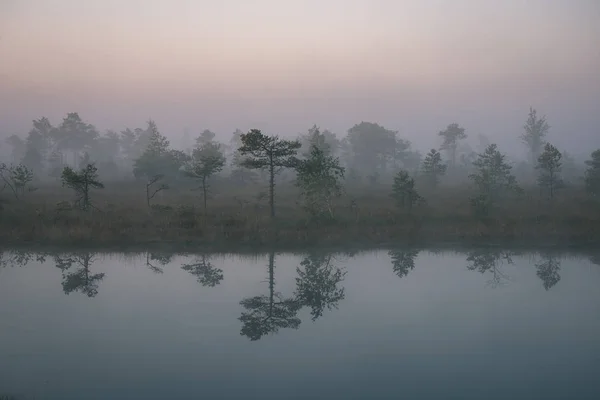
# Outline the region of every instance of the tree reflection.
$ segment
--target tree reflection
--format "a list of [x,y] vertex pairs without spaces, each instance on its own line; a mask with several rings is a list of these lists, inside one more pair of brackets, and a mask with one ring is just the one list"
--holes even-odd
[[301,322],[297,314],[302,305],[295,298],[285,299],[279,293],[275,292],[275,282],[274,278],[275,260],[275,253],[270,251],[268,268],[269,272],[269,296],[259,296],[243,299],[240,303],[245,310],[239,318],[243,325],[240,334],[246,336],[253,341],[258,340],[265,335],[278,332],[280,328],[288,328],[297,329]]
[[64,293],[68,295],[73,292],[78,291],[85,294],[89,297],[95,297],[98,293],[98,285],[105,275],[104,273],[96,274],[91,274],[90,270],[90,266],[95,260],[93,259],[94,253],[70,253],[72,254],[54,255],[54,261],[57,267],[62,271],[63,280],[62,285]]
[[387,253],[390,257],[392,262],[393,270],[398,277],[402,278],[408,275],[409,272],[415,268],[415,259],[419,253],[419,250],[412,250],[406,251],[392,250]]
[[493,249],[478,249],[467,254],[467,261],[470,264],[466,266],[470,270],[476,270],[483,274],[488,272],[492,275],[491,279],[487,282],[489,286],[496,287],[504,284],[511,279],[499,269],[504,263],[513,264],[512,258],[516,253],[510,251],[506,251]]
[[332,255],[322,256],[310,255],[301,262],[301,266],[305,269],[297,268],[296,289],[296,297],[301,306],[306,306],[311,308],[311,315],[313,321],[322,316],[325,308],[330,310],[338,307],[338,303],[345,298],[345,289],[338,286],[345,276],[346,272],[332,265]]
[[146,266],[153,272],[159,274],[163,274],[163,267],[171,262],[174,254],[163,254],[148,252],[146,255]]
[[36,253],[23,250],[13,250],[15,251],[6,252],[0,251],[0,267],[21,267],[26,265],[34,260],[41,263],[46,261],[46,254],[42,253]]
[[561,262],[557,258],[550,254],[545,254],[540,262],[535,264],[537,276],[542,280],[545,290],[548,290],[554,286],[560,281],[561,277],[559,273],[561,265]]
[[188,264],[183,264],[181,268],[197,278],[198,282],[204,286],[214,287],[219,284],[224,277],[222,269],[214,267],[206,255],[203,255],[196,259],[194,263]]

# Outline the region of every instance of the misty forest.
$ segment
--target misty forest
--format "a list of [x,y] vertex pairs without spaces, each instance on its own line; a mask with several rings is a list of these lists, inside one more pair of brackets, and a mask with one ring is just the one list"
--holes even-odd
[[259,245],[265,243],[294,244],[387,243],[400,239],[422,240],[536,239],[545,240],[592,241],[597,239],[597,222],[600,215],[600,149],[590,149],[589,158],[580,161],[554,145],[547,137],[552,127],[546,117],[532,108],[524,114],[522,132],[514,132],[515,143],[521,143],[526,159],[511,158],[508,153],[482,134],[470,135],[467,128],[453,122],[437,131],[438,149],[416,149],[397,132],[372,122],[359,122],[341,136],[315,125],[292,140],[255,129],[233,132],[228,140],[218,142],[216,132],[200,129],[196,137],[187,133],[180,138],[180,146],[175,146],[152,119],[143,127],[101,132],[75,112],[67,114],[60,122],[43,117],[33,121],[30,132],[3,139],[0,155],[0,219],[2,241],[15,242],[114,244],[166,241],[175,243]]

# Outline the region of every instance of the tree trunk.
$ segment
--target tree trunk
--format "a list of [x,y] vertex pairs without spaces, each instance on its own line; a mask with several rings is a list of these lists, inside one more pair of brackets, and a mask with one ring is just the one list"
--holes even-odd
[[270,171],[269,169],[270,174],[269,181],[270,196],[269,200],[270,208],[270,212],[271,218],[275,218],[275,208],[274,197],[275,177],[275,173],[274,168],[273,161],[271,161],[270,166]]
[[202,181],[203,195],[204,207],[204,211],[205,217],[207,214],[207,193],[206,178],[207,177],[203,176]]
[[89,190],[87,181],[86,180],[84,187],[84,202],[83,206],[84,210],[88,211],[89,201]]
[[271,318],[273,314],[274,298],[274,260],[275,256],[274,252],[270,252],[269,255],[269,293],[270,291],[269,300],[270,298],[269,303],[270,304],[269,309],[269,315]]
[[150,198],[149,193],[150,185],[148,182],[146,185],[146,192],[147,206],[150,207]]

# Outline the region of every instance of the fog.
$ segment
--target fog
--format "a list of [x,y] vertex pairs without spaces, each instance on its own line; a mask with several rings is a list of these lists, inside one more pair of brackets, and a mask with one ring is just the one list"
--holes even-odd
[[55,126],[71,111],[100,130],[142,127],[150,117],[157,122],[161,132],[177,146],[185,129],[195,138],[204,128],[216,132],[218,141],[227,142],[233,130],[257,128],[292,139],[315,124],[342,137],[356,123],[370,120],[396,131],[422,153],[441,144],[437,133],[453,121],[462,125],[471,139],[483,133],[513,157],[526,157],[518,138],[531,105],[547,117],[551,127],[547,139],[558,147],[583,158],[600,145],[598,105],[600,101],[600,6],[593,0],[563,1],[403,1],[252,1],[119,1],[85,2],[62,0],[1,0],[0,5],[0,136],[18,135],[24,137],[31,128],[31,121],[46,115]]

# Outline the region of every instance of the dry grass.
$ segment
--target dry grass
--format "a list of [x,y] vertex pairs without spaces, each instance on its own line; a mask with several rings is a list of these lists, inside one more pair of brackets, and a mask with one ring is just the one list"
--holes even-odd
[[106,189],[95,191],[92,198],[98,210],[83,212],[79,210],[59,210],[58,203],[72,200],[72,192],[57,186],[43,186],[20,202],[9,198],[6,192],[1,197],[6,200],[0,213],[0,241],[6,244],[34,243],[60,245],[122,246],[167,243],[213,247],[257,247],[269,245],[288,247],[315,245],[330,246],[362,244],[381,245],[408,242],[487,242],[496,241],[587,244],[600,242],[600,208],[597,202],[590,201],[580,188],[565,189],[552,201],[540,198],[538,189],[532,188],[519,198],[506,203],[491,217],[484,219],[473,217],[469,203],[470,187],[442,187],[435,191],[421,189],[428,205],[415,209],[411,215],[398,211],[389,195],[389,187],[348,188],[345,195],[338,201],[335,220],[318,223],[310,220],[299,202],[299,192],[289,184],[278,185],[276,194],[277,216],[275,221],[270,220],[267,197],[259,199],[256,194],[267,191],[265,186],[232,187],[216,181],[213,189],[216,194],[209,201],[208,215],[204,215],[198,191],[193,193],[188,182],[176,185],[155,197],[156,209],[149,209],[145,203],[143,183],[114,182],[106,184]]

